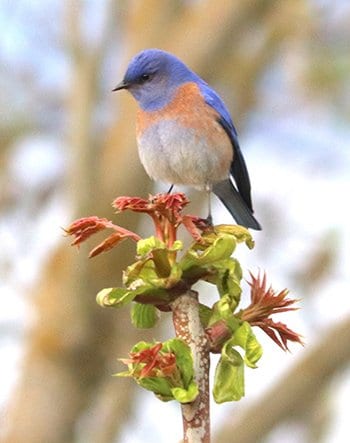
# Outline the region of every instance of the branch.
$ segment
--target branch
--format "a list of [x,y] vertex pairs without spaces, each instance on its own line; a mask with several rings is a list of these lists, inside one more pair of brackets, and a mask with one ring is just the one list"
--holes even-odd
[[194,366],[195,380],[198,385],[199,391],[199,395],[193,403],[182,405],[182,412],[184,431],[184,443],[209,443],[210,439],[209,393],[209,350],[207,338],[199,318],[199,312],[198,295],[193,291],[190,291],[180,296],[172,303],[173,321],[177,337],[182,339],[190,346],[194,361]]

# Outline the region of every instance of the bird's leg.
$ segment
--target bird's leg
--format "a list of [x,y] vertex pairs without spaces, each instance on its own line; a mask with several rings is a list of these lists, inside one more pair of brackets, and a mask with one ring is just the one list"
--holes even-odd
[[213,224],[212,214],[211,209],[211,187],[212,189],[211,185],[207,184],[205,189],[207,193],[208,203],[208,215],[206,219],[208,225],[212,226]]
[[172,184],[167,192],[168,195],[171,193],[174,187],[174,184]]

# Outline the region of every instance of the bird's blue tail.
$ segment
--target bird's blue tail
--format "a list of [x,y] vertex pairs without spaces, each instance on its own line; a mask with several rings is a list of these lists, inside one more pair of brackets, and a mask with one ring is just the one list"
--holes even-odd
[[213,185],[213,191],[226,207],[238,224],[250,229],[260,230],[262,229],[260,224],[255,218],[250,210],[232,183],[229,179],[220,182]]

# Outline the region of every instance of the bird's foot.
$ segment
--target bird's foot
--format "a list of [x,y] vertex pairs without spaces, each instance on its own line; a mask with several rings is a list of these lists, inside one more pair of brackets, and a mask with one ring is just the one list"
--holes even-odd
[[204,219],[207,224],[207,225],[212,227],[213,225],[213,221],[211,213],[209,213],[206,219]]

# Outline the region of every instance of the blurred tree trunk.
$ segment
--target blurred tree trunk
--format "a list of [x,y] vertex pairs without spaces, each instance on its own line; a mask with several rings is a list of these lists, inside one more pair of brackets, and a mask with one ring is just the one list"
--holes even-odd
[[[121,255],[112,254],[88,263],[85,247],[79,255],[65,241],[48,260],[42,279],[34,294],[37,320],[29,335],[26,355],[22,365],[23,372],[10,406],[7,422],[7,434],[4,441],[8,443],[33,442],[67,443],[76,439],[78,419],[94,400],[100,379],[109,379],[116,368],[110,362],[120,355],[125,355],[139,334],[128,326],[128,311],[122,311],[118,313],[100,309],[95,302],[95,293],[105,285],[117,285],[120,281],[121,271],[130,260],[133,254],[132,248],[124,248]],[[116,21],[115,4],[109,3],[107,28],[99,46],[92,48],[84,43],[81,29],[82,7],[77,1],[67,1],[66,43],[71,61],[71,81],[67,102],[67,147],[69,151],[70,165],[67,184],[67,194],[74,210],[73,217],[97,213],[103,206],[110,217],[112,211],[110,206],[111,194],[104,193],[98,182],[99,146],[103,141],[94,134],[94,112],[99,84],[99,70]],[[129,410],[132,384],[124,383],[117,396],[121,414],[115,417],[115,423],[126,418]],[[141,187],[146,188],[148,184],[132,181],[130,174],[127,179],[130,183],[129,194],[137,192]],[[119,166],[116,161],[113,177],[115,190],[124,178],[118,175]],[[129,157],[121,142],[115,146],[119,159]],[[136,228],[136,219],[128,218],[129,228]],[[116,386],[121,387],[119,380],[114,380]],[[132,122],[125,122],[131,128]]]
[[[71,56],[72,74],[69,96],[67,101],[68,129],[67,138],[71,161],[67,187],[74,210],[74,216],[98,215],[111,217],[110,201],[117,195],[146,195],[152,184],[146,177],[137,156],[134,125],[135,104],[126,93],[120,93],[117,100],[121,111],[119,118],[107,134],[100,136],[95,133],[94,119],[100,68],[106,48],[113,38],[115,26],[123,27],[123,42],[114,42],[125,48],[120,66],[126,66],[127,59],[142,48],[156,46],[173,51],[206,78],[218,84],[224,82],[235,91],[234,118],[238,123],[254,103],[257,79],[270,63],[278,47],[290,34],[293,25],[303,26],[300,17],[304,17],[303,1],[257,1],[239,2],[206,0],[195,2],[146,0],[135,2],[109,2],[105,32],[99,46],[92,48],[84,42],[80,31],[83,2],[71,1],[67,3],[67,46]],[[22,375],[11,403],[7,423],[6,443],[68,443],[77,439],[89,443],[107,443],[112,441],[132,411],[133,382],[111,378],[111,374],[116,371],[116,357],[125,355],[135,341],[145,337],[145,332],[135,331],[129,324],[128,311],[105,311],[95,305],[95,294],[100,288],[118,285],[121,272],[132,259],[134,253],[133,248],[123,244],[118,251],[91,261],[87,260],[85,246],[80,253],[70,249],[65,241],[49,258],[42,280],[35,291],[37,321],[28,337],[27,352],[22,365]],[[256,28],[262,30],[259,43],[250,54],[239,48],[249,43],[249,33]],[[120,223],[136,230],[138,217],[122,216]],[[290,28],[281,27],[281,15],[288,15],[287,22],[292,24]],[[123,23],[117,23],[117,7],[120,19]]]

